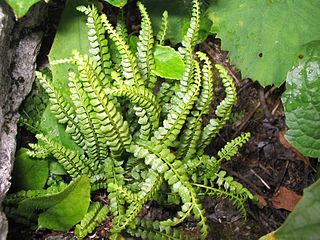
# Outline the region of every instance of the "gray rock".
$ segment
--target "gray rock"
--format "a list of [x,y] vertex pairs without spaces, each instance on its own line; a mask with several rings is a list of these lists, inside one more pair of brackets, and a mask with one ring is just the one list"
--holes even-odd
[[[18,110],[23,100],[30,91],[34,78],[34,72],[36,65],[36,58],[40,48],[42,33],[39,27],[43,21],[47,12],[47,9],[44,3],[38,4],[31,9],[26,17],[16,22],[12,11],[4,1],[0,1],[0,205],[10,187],[10,181],[16,147],[17,124],[19,117]],[[8,224],[4,214],[0,212],[0,240],[6,239],[8,228]]]

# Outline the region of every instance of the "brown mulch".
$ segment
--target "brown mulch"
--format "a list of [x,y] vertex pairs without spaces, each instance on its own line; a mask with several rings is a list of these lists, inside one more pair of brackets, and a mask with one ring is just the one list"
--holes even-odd
[[[243,132],[250,132],[252,137],[235,158],[223,164],[225,170],[257,196],[261,205],[260,207],[251,204],[247,206],[249,217],[248,223],[243,223],[241,219],[234,221],[235,217],[223,222],[234,210],[224,200],[221,208],[216,209],[218,205],[212,204],[215,206],[212,212],[208,211],[208,215],[213,214],[214,218],[207,217],[212,221],[210,239],[257,239],[261,236],[276,229],[283,223],[290,212],[301,197],[304,188],[312,184],[315,179],[315,160],[304,157],[285,140],[284,135],[286,129],[284,112],[280,97],[286,87],[276,88],[263,88],[257,83],[247,79],[241,80],[241,74],[228,61],[227,52],[221,51],[220,40],[210,37],[200,48],[208,54],[214,63],[218,63],[226,67],[237,84],[238,94],[238,100],[235,107],[233,116],[226,127],[222,130],[219,136],[211,145],[210,152],[215,153],[226,143]],[[217,211],[223,211],[222,218],[216,218]],[[215,222],[222,222],[222,224],[215,224]]]

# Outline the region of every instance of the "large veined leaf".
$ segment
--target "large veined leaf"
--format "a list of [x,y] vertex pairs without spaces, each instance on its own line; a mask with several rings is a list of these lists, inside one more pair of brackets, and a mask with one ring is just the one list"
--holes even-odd
[[303,197],[281,227],[277,230],[259,239],[262,240],[301,240],[299,239],[308,240],[319,239],[320,233],[320,214],[319,216],[320,208],[320,180],[309,187],[305,189]]
[[45,196],[40,196],[25,200],[20,203],[18,209],[16,210],[17,214],[27,217],[31,215],[34,211],[40,209],[45,211],[39,215],[38,222],[39,228],[46,228],[61,231],[65,231],[69,229],[74,225],[80,221],[86,213],[89,206],[90,198],[90,184],[87,176],[81,176],[68,185],[65,189],[60,192],[52,194],[48,194]]
[[103,0],[113,5],[114,6],[119,7],[121,8],[125,6],[127,2],[127,0]]
[[24,16],[28,11],[30,7],[36,3],[42,1],[40,0],[6,0],[8,4],[12,7],[18,19]]
[[304,59],[300,61],[300,63],[289,72],[287,76],[287,88],[285,92],[282,96],[282,100],[284,105],[286,118],[286,123],[289,129],[286,134],[287,140],[304,155],[313,157],[320,158],[320,79],[320,41],[316,41],[306,47],[304,54]]
[[287,73],[296,62],[302,57],[301,53],[303,45],[320,38],[319,24],[320,20],[320,0],[299,1],[285,0],[280,1],[260,0],[254,0],[250,1],[244,0],[219,0],[213,2],[208,10],[208,15],[213,23],[211,31],[217,33],[218,38],[221,38],[222,48],[229,51],[231,61],[241,70],[244,78],[248,77],[258,81],[264,86],[274,84],[279,87],[285,80]]
[[12,174],[12,189],[16,192],[22,190],[29,190],[42,189],[45,185],[47,181],[48,177],[49,169],[48,161],[45,160],[33,159],[28,156],[27,149],[22,148],[17,152],[14,164],[14,168]]
[[[76,10],[76,7],[80,5],[87,5],[89,1],[83,0],[67,0],[65,8],[62,15],[52,47],[49,56],[50,62],[54,62],[54,60],[59,60],[67,58],[72,57],[72,51],[77,50],[83,54],[87,53],[89,48],[89,42],[87,36],[86,15]],[[69,69],[76,69],[76,66],[73,64],[59,64],[55,65],[51,64],[51,68],[54,84],[64,95],[67,99],[69,95],[67,83]]]

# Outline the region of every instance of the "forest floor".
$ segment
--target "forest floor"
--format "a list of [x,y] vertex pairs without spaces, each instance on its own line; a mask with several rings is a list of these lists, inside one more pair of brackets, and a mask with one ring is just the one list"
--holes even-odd
[[[229,141],[243,132],[251,132],[251,139],[232,160],[224,163],[222,168],[251,191],[259,200],[260,206],[250,203],[246,204],[248,218],[245,222],[243,217],[232,205],[228,200],[212,198],[205,198],[204,203],[210,230],[208,239],[219,240],[236,240],[257,239],[263,235],[278,228],[285,220],[290,212],[301,197],[304,188],[313,183],[315,179],[314,159],[309,159],[303,156],[298,152],[285,140],[284,136],[286,129],[284,112],[281,100],[281,95],[284,90],[284,85],[280,88],[270,87],[264,88],[249,79],[241,79],[241,73],[234,68],[229,62],[227,52],[222,51],[220,47],[220,40],[212,36],[199,46],[200,50],[206,52],[214,63],[218,63],[226,67],[236,83],[238,95],[238,99],[233,111],[231,120],[207,149],[207,154],[214,154]],[[21,235],[26,239],[73,239],[72,232],[64,234],[56,232],[41,231],[31,232],[16,227],[10,233],[8,239],[21,239]],[[163,209],[152,203],[148,202],[140,215],[161,218],[167,214],[168,209]],[[89,239],[104,239],[108,227],[108,221],[105,221]],[[44,44],[41,58],[45,58],[52,38],[52,29],[56,27],[54,23],[48,26],[49,30],[48,43]],[[216,80],[215,92],[217,103],[223,96],[223,89]],[[195,223],[191,220],[183,225],[188,232],[197,232]],[[16,231],[20,231],[19,238]]]

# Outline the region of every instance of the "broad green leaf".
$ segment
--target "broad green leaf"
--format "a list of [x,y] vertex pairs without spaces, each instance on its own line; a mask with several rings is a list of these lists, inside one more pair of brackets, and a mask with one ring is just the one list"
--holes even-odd
[[83,151],[71,138],[69,134],[65,132],[65,126],[61,124],[59,124],[55,117],[53,113],[51,113],[50,107],[50,103],[43,113],[42,116],[39,128],[41,133],[45,135],[50,137],[52,139],[68,148],[76,151],[80,153],[84,152]]
[[219,0],[213,2],[208,10],[208,15],[213,23],[211,31],[215,33],[221,38],[222,48],[229,51],[231,61],[240,69],[244,78],[248,77],[258,81],[263,86],[274,84],[279,87],[285,80],[287,73],[291,68],[300,58],[303,45],[320,38],[319,24],[320,20],[320,0],[299,1],[285,0],[280,1],[258,0],[246,1],[248,0]]
[[18,19],[22,17],[27,13],[31,6],[38,2],[42,1],[40,0],[6,0],[7,2],[13,9]]
[[90,200],[90,186],[89,179],[83,175],[71,184],[68,187],[64,192],[68,191],[62,201],[50,208],[39,216],[38,222],[39,228],[46,228],[55,230],[64,231],[70,229],[74,225],[80,221],[86,213],[89,206]]
[[39,215],[38,222],[39,228],[46,228],[61,231],[65,231],[70,229],[74,225],[80,221],[86,213],[89,206],[90,198],[90,186],[89,181],[87,176],[81,176],[75,180],[71,183],[59,193],[49,194],[45,196],[34,197],[34,198],[25,200],[20,203],[16,213],[21,216],[30,217],[33,212],[40,209],[45,211]]
[[104,1],[109,3],[114,6],[121,8],[125,6],[127,4],[128,0],[104,0]]
[[49,161],[49,165],[50,173],[57,175],[63,175],[67,174],[65,170],[61,164],[56,161]]
[[293,211],[279,229],[261,238],[261,240],[302,240],[300,239],[307,240],[319,239],[320,233],[320,180],[319,180],[313,184],[309,187],[305,189],[303,197],[295,207]]
[[[152,23],[156,34],[161,26],[162,14],[166,9],[168,12],[168,28],[166,36],[166,39],[170,39],[172,43],[176,44],[182,41],[183,37],[187,30],[189,26],[191,16],[192,6],[192,0],[161,0],[163,1],[155,0],[142,0],[143,4],[145,5],[152,20]],[[203,14],[201,21],[199,35],[199,42],[204,41],[207,37],[209,33],[211,25],[211,21]],[[204,9],[208,6],[205,2],[201,5],[202,7],[202,12],[205,13]]]
[[183,61],[179,53],[172,48],[168,46],[156,46],[155,49],[154,53],[155,65],[155,71],[156,75],[162,77],[162,78],[173,79],[181,79],[184,71],[185,66]]
[[286,136],[287,140],[304,155],[312,157],[320,158],[320,79],[320,41],[316,41],[307,46],[305,51],[303,53],[304,59],[300,61],[300,63],[289,72],[287,76],[287,85],[285,93],[282,95],[282,99],[284,106],[286,118],[286,122],[288,129]]
[[[89,46],[89,42],[87,36],[86,15],[76,10],[76,7],[80,5],[88,5],[88,1],[84,0],[67,0],[66,5],[61,18],[56,35],[54,40],[53,45],[49,54],[49,58],[50,62],[55,60],[59,60],[72,57],[72,50],[78,50],[82,54],[88,53]],[[65,97],[69,98],[70,94],[68,90],[68,71],[72,69],[72,70],[76,70],[76,66],[73,64],[59,64],[55,65],[51,65],[51,69],[53,77],[54,86],[59,89]]]
[[33,159],[28,156],[26,148],[22,148],[17,152],[14,164],[14,168],[12,174],[12,189],[16,192],[22,190],[29,190],[42,189],[45,185],[48,177],[49,169],[48,165],[48,161],[45,160]]

